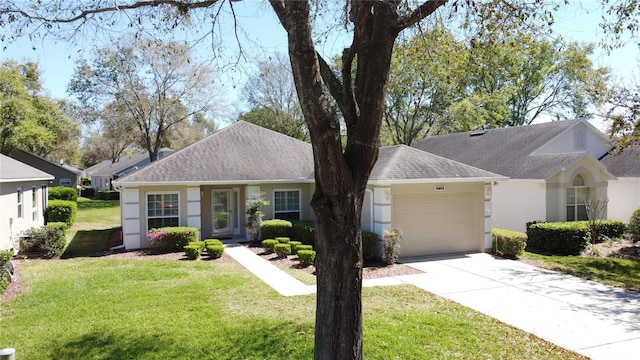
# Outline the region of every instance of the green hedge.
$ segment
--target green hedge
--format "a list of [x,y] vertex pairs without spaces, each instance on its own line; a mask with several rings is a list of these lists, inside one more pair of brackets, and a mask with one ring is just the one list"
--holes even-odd
[[291,246],[291,250],[292,254],[297,254],[297,249],[299,245],[301,245],[303,244],[299,241],[290,241],[289,244]]
[[61,186],[51,187],[48,190],[48,200],[58,200],[77,201],[77,197],[78,195],[77,190],[70,187]]
[[314,230],[315,224],[313,221],[292,221],[293,229],[293,234],[292,238],[304,244],[311,245],[315,245],[315,234]]
[[291,254],[292,252],[291,247],[292,246],[287,243],[279,243],[275,244],[275,252],[280,258],[284,258]]
[[71,225],[75,222],[77,214],[77,202],[66,200],[53,200],[49,201],[45,210],[45,218],[47,222],[63,222],[67,224],[67,225]]
[[216,259],[221,257],[224,252],[224,248],[223,244],[211,243],[206,245],[206,249],[207,253],[211,258]]
[[96,193],[96,199],[99,200],[119,200],[120,198],[120,194],[118,191],[114,190],[101,190]]
[[151,248],[159,252],[179,252],[184,250],[184,246],[188,245],[189,243],[198,241],[198,236],[199,234],[197,229],[192,227],[163,227],[165,228],[152,229],[149,231],[148,236],[151,242]]
[[640,241],[640,208],[639,208],[634,211],[634,212],[630,218],[628,228],[629,233],[634,241]]
[[316,256],[316,252],[312,250],[300,250],[298,251],[298,255],[300,262],[300,264],[304,266],[308,266],[313,264]]
[[366,261],[370,261],[376,259],[376,244],[379,238],[377,233],[366,231],[362,231],[362,238],[363,260]]
[[10,250],[0,250],[0,294],[1,296],[9,285],[8,275],[4,272],[9,272],[9,268],[7,265],[13,256],[13,252]]
[[289,221],[277,219],[267,220],[262,222],[260,227],[261,231],[261,239],[274,239],[278,237],[290,237],[293,229],[292,223]]
[[527,231],[527,249],[530,250],[555,255],[578,255],[588,246],[590,239],[590,230],[581,222],[551,222],[547,223],[537,223],[529,225]]
[[52,222],[37,228],[32,228],[29,230],[30,236],[21,240],[20,248],[20,252],[24,254],[29,253],[35,253],[44,258],[52,258],[62,254],[66,245],[66,234],[67,224],[63,222]]
[[275,250],[275,245],[279,243],[277,240],[273,239],[266,239],[261,242],[262,246],[266,253],[273,253]]
[[204,242],[201,243],[197,241],[195,242],[191,242],[183,247],[184,250],[186,255],[189,260],[196,260],[201,254],[203,250],[204,246]]
[[516,258],[524,253],[527,242],[527,236],[525,233],[502,229],[494,228],[492,231],[492,242],[493,252],[498,255],[509,258]]
[[222,241],[218,239],[206,239],[204,240],[205,246],[212,245],[223,245]]
[[[626,224],[622,221],[618,220],[599,220],[596,225],[598,230],[598,234],[606,236],[610,238],[618,238],[622,237],[625,232],[626,228]],[[588,220],[580,223],[586,223],[586,226],[589,226]]]

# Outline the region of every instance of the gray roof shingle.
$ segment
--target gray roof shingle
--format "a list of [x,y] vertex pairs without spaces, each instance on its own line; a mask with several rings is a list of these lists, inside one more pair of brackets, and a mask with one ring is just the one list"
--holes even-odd
[[311,144],[287,136],[244,121],[239,121],[195,143],[120,179],[115,183],[184,182],[197,182],[201,183],[259,181],[265,180],[278,181],[294,180],[302,177],[307,178],[313,171],[313,157]]
[[21,162],[5,155],[0,154],[0,182],[11,182],[23,180],[51,180],[55,178],[52,175]]
[[482,178],[504,178],[502,176],[448,159],[413,148],[403,145],[395,145],[397,146],[380,147],[379,156],[370,176],[371,181],[403,180],[416,179],[459,179]]
[[617,177],[640,177],[640,146],[631,146],[616,154],[608,154],[603,158],[600,161],[607,166],[608,171]]
[[570,127],[582,120],[576,120],[556,121],[540,124],[487,130],[485,131],[460,133],[428,137],[413,146],[418,149],[482,169],[516,179],[546,179],[562,168],[582,157],[586,153],[576,153],[545,155],[529,155]]

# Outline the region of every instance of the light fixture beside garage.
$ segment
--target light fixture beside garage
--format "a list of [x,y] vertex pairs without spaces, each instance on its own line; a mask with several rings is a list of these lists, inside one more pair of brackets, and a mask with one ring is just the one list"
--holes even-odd
[[435,187],[435,191],[445,191],[445,185],[436,185]]

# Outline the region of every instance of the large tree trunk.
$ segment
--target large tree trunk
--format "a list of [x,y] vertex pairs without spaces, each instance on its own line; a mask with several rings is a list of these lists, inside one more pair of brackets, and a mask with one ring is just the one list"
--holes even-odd
[[[360,220],[363,199],[369,176],[378,156],[380,130],[384,108],[385,93],[394,43],[399,31],[422,18],[439,6],[443,2],[426,2],[409,16],[401,19],[396,12],[397,1],[360,1],[351,3],[349,16],[355,27],[353,44],[343,52],[341,80],[336,76],[325,61],[317,55],[311,35],[310,9],[307,1],[270,0],[271,4],[288,34],[289,55],[297,92],[313,146],[316,188],[311,204],[316,216],[315,238],[316,242],[317,296],[315,338],[315,359],[362,359],[362,250]],[[346,146],[343,150],[340,119],[328,100],[327,89],[339,107],[346,126],[347,136]],[[351,78],[354,68],[355,79]]]

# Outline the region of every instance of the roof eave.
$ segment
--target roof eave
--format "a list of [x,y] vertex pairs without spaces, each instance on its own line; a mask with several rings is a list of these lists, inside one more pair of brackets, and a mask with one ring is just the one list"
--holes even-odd
[[52,176],[48,177],[36,178],[14,178],[16,179],[10,178],[6,178],[0,179],[0,183],[24,182],[35,181],[47,181],[56,179]]
[[252,185],[267,184],[290,183],[300,183],[305,184],[314,183],[314,180],[305,178],[303,179],[296,178],[292,179],[275,179],[253,180],[239,180],[217,181],[147,181],[143,182],[129,181],[114,181],[113,185],[117,187],[132,187],[155,186],[204,186],[211,185],[209,186],[222,185]]
[[445,183],[461,183],[478,182],[482,182],[486,183],[496,181],[506,181],[510,179],[508,177],[500,176],[494,177],[481,177],[459,178],[434,178],[412,179],[404,179],[382,180],[371,180],[367,183],[370,185],[384,185],[407,184],[422,184]]

